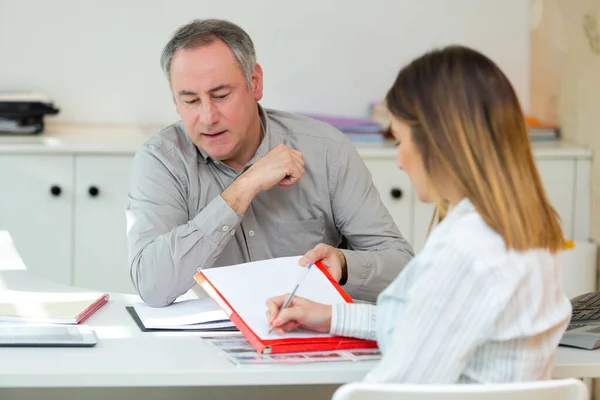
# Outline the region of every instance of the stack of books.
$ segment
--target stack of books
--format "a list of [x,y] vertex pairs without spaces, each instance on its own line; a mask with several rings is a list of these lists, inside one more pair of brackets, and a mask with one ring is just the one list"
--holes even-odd
[[[370,105],[370,118],[355,118],[318,114],[302,114],[302,115],[328,123],[346,134],[352,141],[359,142],[383,142],[392,137],[390,131],[391,119],[391,115],[383,103],[374,103]],[[560,131],[558,126],[544,122],[530,116],[526,116],[526,122],[528,129],[529,137],[531,141],[557,140],[560,138]]]
[[[526,125],[527,123],[529,137],[531,141],[556,140],[560,139],[560,132],[559,127],[553,124],[545,122],[530,116],[526,116]],[[371,105],[371,119],[386,129],[389,129],[391,122],[391,115],[386,106],[382,103],[375,103]]]
[[352,141],[359,142],[383,142],[387,136],[387,129],[376,122],[370,119],[355,118],[316,114],[302,114],[302,115],[328,123],[346,134]]
[[543,122],[533,117],[526,117],[526,123],[527,123],[530,140],[534,141],[553,140],[558,140],[560,136],[559,128],[555,125],[548,123]]

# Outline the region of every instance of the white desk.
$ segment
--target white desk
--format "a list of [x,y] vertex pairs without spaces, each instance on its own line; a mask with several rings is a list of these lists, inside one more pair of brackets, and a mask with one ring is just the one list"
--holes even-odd
[[[123,296],[111,295],[113,299],[85,322],[95,329],[99,337],[98,344],[93,348],[0,348],[0,387],[45,387],[100,386],[112,387],[129,386],[218,386],[241,385],[320,384],[342,383],[347,381],[360,380],[373,363],[326,363],[309,365],[261,366],[254,367],[236,366],[229,361],[217,350],[202,341],[197,333],[169,333],[141,332],[125,309],[126,300]],[[32,289],[28,282],[30,278],[25,272],[5,272],[0,272],[0,279],[12,289]],[[36,286],[35,290],[47,291],[47,287]]]
[[[338,385],[346,382],[360,380],[375,363],[371,362],[352,363],[348,362],[296,365],[258,366],[235,366],[211,346],[203,342],[197,333],[171,333],[141,332],[125,310],[125,305],[138,300],[136,296],[112,294],[110,301],[85,322],[94,327],[99,337],[99,344],[93,348],[0,348],[0,388],[135,387],[234,386],[303,385]],[[0,231],[0,296],[8,290],[44,292],[76,292],[81,290],[39,279],[29,274],[12,246],[8,235]],[[560,348],[553,373],[554,377],[600,377],[600,351],[588,351]]]
[[[138,296],[111,294],[111,300],[88,319],[85,323],[93,327],[100,339],[94,348],[0,348],[0,388],[133,387],[294,385],[337,384],[361,379],[375,362],[348,362],[299,365],[236,366],[224,357],[220,352],[204,342],[197,333],[141,332],[125,309],[125,305],[139,300]],[[0,232],[0,297],[8,291],[61,292],[67,293],[86,291],[40,279],[28,273],[11,243],[7,233]]]

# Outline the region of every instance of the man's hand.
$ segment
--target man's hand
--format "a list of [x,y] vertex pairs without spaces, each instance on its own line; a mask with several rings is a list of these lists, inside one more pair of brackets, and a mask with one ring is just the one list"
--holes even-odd
[[268,190],[277,185],[281,187],[293,186],[304,175],[304,163],[303,156],[301,152],[279,144],[273,148],[264,156],[256,162],[227,188],[221,195],[222,197],[237,214],[244,214],[248,208],[251,202],[258,193]]
[[316,332],[327,333],[330,331],[332,311],[331,306],[318,303],[299,297],[294,297],[288,307],[282,310],[280,310],[288,296],[288,294],[272,298],[267,301],[267,318],[269,323],[278,333],[282,334],[286,331],[290,331],[300,327]]
[[273,148],[263,157],[255,163],[240,177],[252,183],[257,190],[257,193],[270,189],[276,185],[282,187],[291,186],[297,182],[304,174],[304,162],[302,152],[295,150],[280,144]]
[[305,254],[299,261],[300,266],[306,266],[309,264],[313,264],[319,261],[326,267],[328,271],[337,282],[341,281],[343,269],[346,268],[346,261],[342,252],[338,249],[323,243],[321,243]]

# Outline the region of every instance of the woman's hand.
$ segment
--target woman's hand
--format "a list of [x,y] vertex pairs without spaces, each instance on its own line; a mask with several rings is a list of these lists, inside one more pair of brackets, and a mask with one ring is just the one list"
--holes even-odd
[[288,296],[288,294],[272,298],[267,301],[267,318],[269,323],[278,333],[282,334],[286,331],[290,331],[300,327],[309,330],[322,333],[329,333],[331,324],[331,306],[318,303],[299,297],[294,297],[288,307],[283,310],[280,309]]

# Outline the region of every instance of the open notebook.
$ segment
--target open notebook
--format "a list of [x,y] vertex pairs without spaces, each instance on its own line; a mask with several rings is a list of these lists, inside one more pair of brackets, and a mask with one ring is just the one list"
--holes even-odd
[[67,324],[80,324],[109,301],[109,295],[100,293],[53,293],[7,292],[0,295],[0,322]]
[[[358,348],[376,348],[376,342],[357,339],[340,337],[326,334],[303,331],[288,332],[282,335],[276,332],[268,333],[270,327],[266,317],[266,302],[269,298],[287,293],[293,289],[300,275],[305,273],[306,269],[298,265],[299,257],[285,257],[203,270],[195,274],[196,281],[219,305],[259,353],[279,353],[326,350],[338,350]],[[348,295],[331,276],[322,264],[317,263],[315,268],[311,268],[295,295],[325,304],[352,303],[352,299]]]

